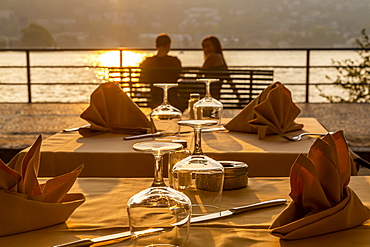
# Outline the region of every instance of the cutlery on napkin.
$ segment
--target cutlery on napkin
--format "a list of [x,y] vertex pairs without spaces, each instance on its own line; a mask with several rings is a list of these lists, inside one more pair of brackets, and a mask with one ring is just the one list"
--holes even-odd
[[305,238],[324,234],[355,227],[361,224],[370,218],[370,210],[364,206],[358,197],[352,189],[348,187],[353,163],[350,157],[347,145],[342,130],[316,140],[311,147],[307,156],[302,154],[297,158],[291,169],[290,178],[291,190],[290,195],[293,200],[281,213],[275,220],[270,227],[270,233],[278,237],[291,240]]
[[92,125],[86,128],[79,128],[79,133],[85,137],[100,134],[105,132],[109,132],[125,134],[143,134],[151,132],[151,128],[150,121],[140,109],[125,92],[123,92],[119,85],[113,82],[109,82],[107,83],[102,83],[91,95],[89,107],[81,114],[81,118],[86,120]]
[[298,130],[303,128],[303,124],[296,124],[294,121],[301,111],[294,103],[292,100],[291,93],[281,82],[275,82],[262,91],[258,97],[253,100],[237,115],[225,125],[225,128],[231,131],[253,133],[257,133],[259,138],[260,139],[264,139],[266,135],[273,134],[277,134],[281,135],[287,132]]
[[40,135],[31,147],[20,163],[16,163],[15,159],[11,160],[7,166],[1,159],[0,161],[0,222],[4,227],[0,227],[0,236],[18,233],[37,229],[65,222],[75,209],[83,203],[85,199],[83,194],[67,194],[83,168],[83,164],[71,172],[54,178],[49,179],[46,183],[40,184],[37,178],[40,162],[40,149],[42,141],[42,136]]

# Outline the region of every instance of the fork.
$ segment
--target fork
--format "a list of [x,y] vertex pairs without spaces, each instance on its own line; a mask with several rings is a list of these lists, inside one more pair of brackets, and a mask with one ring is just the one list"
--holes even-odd
[[307,135],[314,136],[324,136],[328,134],[334,134],[334,132],[328,132],[326,133],[303,133],[293,137],[289,137],[285,135],[281,135],[281,137],[290,141],[298,141],[302,140],[302,137]]

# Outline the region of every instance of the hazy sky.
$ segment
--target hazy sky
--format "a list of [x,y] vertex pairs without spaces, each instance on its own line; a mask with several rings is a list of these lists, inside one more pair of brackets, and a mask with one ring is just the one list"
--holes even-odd
[[171,34],[177,42],[173,45],[180,47],[199,47],[199,43],[202,38],[209,35],[216,35],[223,39],[225,47],[259,47],[340,46],[347,46],[358,36],[363,28],[370,29],[370,0],[334,0],[330,1],[314,0],[201,0],[142,0],[138,1],[126,0],[96,0],[92,1],[80,0],[0,0],[0,37],[13,38],[18,38],[20,29],[31,23],[37,23],[47,28],[58,41],[60,46],[135,46],[152,47],[153,35],[164,32]]

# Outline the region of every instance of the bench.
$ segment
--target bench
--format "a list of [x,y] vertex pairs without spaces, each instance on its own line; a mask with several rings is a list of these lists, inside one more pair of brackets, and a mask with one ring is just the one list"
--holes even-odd
[[[233,68],[225,70],[216,70],[202,69],[194,67],[184,67],[179,71],[180,75],[178,80],[179,86],[177,87],[179,99],[182,105],[186,108],[190,93],[199,93],[202,98],[205,94],[205,83],[196,80],[198,79],[211,78],[217,78],[222,81],[219,100],[223,103],[224,108],[240,109],[245,107],[249,102],[259,95],[260,92],[273,82],[273,70],[261,70]],[[108,80],[120,83],[123,90],[128,93],[135,102],[141,107],[147,107],[150,100],[150,83],[146,82],[145,78],[140,78],[142,70],[138,67],[108,67]],[[171,69],[165,69],[170,71]]]

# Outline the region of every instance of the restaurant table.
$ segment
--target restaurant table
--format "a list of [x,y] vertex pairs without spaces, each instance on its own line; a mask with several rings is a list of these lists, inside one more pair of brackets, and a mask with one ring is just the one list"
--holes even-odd
[[[152,177],[154,170],[154,159],[152,155],[134,151],[132,145],[138,142],[152,141],[152,137],[143,139],[129,140],[123,140],[123,135],[110,133],[101,134],[91,137],[83,137],[76,131],[70,132],[60,132],[43,141],[41,148],[41,159],[39,175],[44,177],[61,175],[70,171],[82,164],[85,166],[80,176],[87,177]],[[307,136],[298,142],[289,141],[277,135],[268,135],[264,140],[259,140],[257,134],[224,131],[202,132],[202,147],[205,154],[219,161],[229,160],[245,162],[249,167],[248,175],[252,177],[261,176],[289,176],[290,168],[299,154],[308,152],[315,139]],[[314,118],[297,118],[295,122],[304,124],[303,130],[285,133],[290,137],[304,132],[317,133],[324,133],[328,131]],[[190,150],[192,150],[194,133],[178,134],[178,138],[187,140]],[[17,162],[21,161],[27,150],[26,148],[16,156]],[[191,130],[188,126],[181,130]],[[166,167],[164,175],[168,175]],[[80,122],[81,126],[87,122]],[[226,122],[231,119],[225,119]]]
[[[68,220],[64,223],[38,230],[8,236],[0,237],[0,246],[13,247],[46,247],[86,238],[92,238],[128,230],[128,221],[126,207],[126,203],[131,196],[151,185],[152,179],[146,178],[78,178],[69,193],[83,193],[86,198],[85,203],[75,210]],[[197,247],[251,246],[255,247],[272,246],[294,247],[305,246],[325,247],[336,246],[370,246],[370,220],[366,221],[363,225],[350,229],[305,239],[290,241],[282,240],[268,233],[268,228],[281,211],[288,205],[278,206],[246,212],[236,216],[231,216],[208,221],[191,224],[188,246]],[[222,201],[222,210],[268,200],[284,198],[291,202],[289,195],[290,186],[288,177],[250,178],[247,187],[236,190],[224,191]],[[352,176],[349,185],[362,201],[365,206],[370,207],[370,176]],[[131,239],[116,243],[108,246],[131,246]],[[45,177],[39,180],[44,181]]]

